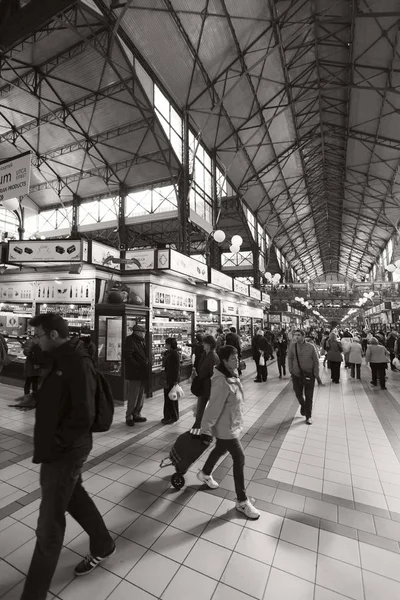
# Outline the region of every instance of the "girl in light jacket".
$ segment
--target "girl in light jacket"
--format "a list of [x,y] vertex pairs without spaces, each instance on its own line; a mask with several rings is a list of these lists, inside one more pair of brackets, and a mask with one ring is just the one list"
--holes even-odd
[[332,383],[336,383],[339,384],[340,376],[340,367],[342,360],[342,348],[341,344],[337,340],[337,335],[332,331],[326,344],[327,352],[328,368],[332,369],[331,370],[331,375]]
[[383,345],[379,345],[377,338],[371,336],[366,352],[365,361],[370,364],[372,376],[371,384],[375,386],[379,377],[381,389],[386,389],[385,382],[387,365],[390,360],[389,353]]
[[245,458],[242,446],[239,439],[242,430],[244,401],[243,388],[237,374],[238,364],[238,355],[236,347],[225,345],[219,351],[220,365],[216,367],[211,382],[211,395],[201,423],[201,433],[207,436],[214,435],[216,439],[216,444],[203,467],[198,473],[197,478],[212,489],[217,489],[218,483],[212,478],[212,472],[219,459],[229,451],[233,460],[233,474],[237,498],[236,509],[245,514],[248,519],[258,519],[260,514],[247,497],[244,478],[244,470]]
[[351,370],[351,378],[355,378],[355,371],[357,375],[357,379],[361,379],[362,350],[362,345],[361,347],[360,338],[354,337],[351,343],[349,353],[349,362]]

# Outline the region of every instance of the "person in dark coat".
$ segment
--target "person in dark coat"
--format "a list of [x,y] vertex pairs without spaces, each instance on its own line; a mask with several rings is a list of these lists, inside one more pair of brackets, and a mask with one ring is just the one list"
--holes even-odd
[[[226,336],[226,345],[229,345],[235,347],[237,351],[238,355],[239,365],[241,358],[242,354],[240,338],[236,331],[236,327],[232,326],[229,332]],[[241,376],[242,372],[239,366],[238,371],[239,376]]]
[[25,378],[24,391],[24,395],[30,394],[32,388],[33,395],[37,393],[40,376],[42,375],[45,360],[43,353],[34,337],[30,336],[26,341],[23,347],[23,352],[26,357],[24,368],[24,374]]
[[287,346],[287,342],[283,337],[282,333],[279,333],[276,341],[274,345],[274,349],[276,350],[276,354],[279,374],[279,378],[282,378],[282,372],[285,377],[286,373],[286,364]]
[[396,369],[394,365],[393,364],[393,360],[395,357],[395,347],[398,337],[397,331],[391,330],[386,339],[386,347],[388,350],[390,354],[390,366],[392,371],[396,371]]
[[210,335],[205,337],[203,341],[204,351],[201,358],[198,371],[198,375],[200,388],[199,394],[197,398],[197,402],[195,422],[192,428],[192,430],[200,429],[202,418],[211,393],[211,379],[214,373],[214,367],[220,364],[219,358],[215,350],[216,348],[216,339]]
[[131,335],[127,336],[124,347],[125,378],[127,381],[127,397],[126,424],[131,427],[137,422],[144,422],[148,420],[141,414],[144,402],[144,396],[145,388],[148,377],[148,364],[147,351],[144,340],[145,336],[145,329],[141,326],[137,324],[133,326]]
[[192,348],[193,348],[193,354],[194,358],[193,363],[193,369],[198,373],[199,364],[201,359],[201,357],[204,351],[203,341],[205,336],[201,333],[197,333],[195,337],[196,337],[196,341]]
[[82,330],[81,335],[80,333],[80,338],[84,345],[86,351],[92,359],[94,362],[96,366],[98,361],[97,346],[92,340],[90,333],[90,331],[86,330]]
[[179,420],[179,402],[171,400],[169,397],[169,393],[174,386],[179,383],[180,377],[180,357],[177,348],[177,341],[174,337],[165,339],[166,351],[163,357],[164,378],[164,417],[161,422],[166,425],[171,424]]
[[340,376],[340,368],[342,360],[342,347],[341,343],[337,339],[335,332],[331,332],[329,336],[326,344],[327,352],[328,367],[331,371],[331,375],[332,383],[339,384]]
[[[266,337],[264,337],[262,330],[258,330],[252,341],[252,348],[253,358],[256,364],[257,376],[254,382],[263,382],[267,381],[268,374],[267,365],[267,360],[272,357],[273,353],[272,347],[270,343]],[[262,356],[265,365],[260,365],[260,360]]]
[[96,414],[97,375],[93,362],[86,352],[82,343],[78,338],[70,339],[67,322],[58,314],[49,313],[36,316],[29,323],[35,330],[35,337],[42,351],[50,355],[51,361],[38,390],[34,434],[34,445],[33,462],[40,465],[41,502],[36,532],[37,540],[22,594],[21,600],[46,599],[63,545],[66,524],[65,513],[69,513],[88,534],[90,541],[90,553],[75,568],[75,575],[85,575],[115,552],[115,545],[95,504],[83,486],[82,479],[82,469],[92,448],[93,441],[91,432]]

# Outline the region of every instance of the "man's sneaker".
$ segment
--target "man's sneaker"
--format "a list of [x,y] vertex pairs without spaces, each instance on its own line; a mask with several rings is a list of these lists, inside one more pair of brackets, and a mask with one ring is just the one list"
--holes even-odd
[[250,519],[255,520],[259,518],[260,517],[260,513],[254,506],[248,498],[245,502],[239,502],[237,501],[236,505],[236,509],[240,512],[244,513],[247,518]]
[[197,476],[198,480],[205,484],[211,489],[215,489],[219,487],[218,481],[217,483],[212,476],[213,475],[205,475],[201,469],[197,474]]
[[142,423],[147,421],[147,418],[140,415],[133,417],[133,421],[136,423]]
[[99,564],[110,557],[116,552],[116,548],[115,543],[110,553],[103,557],[97,556],[93,556],[89,554],[76,566],[74,572],[76,576],[82,576],[87,574],[94,570]]
[[305,409],[304,405],[300,405],[300,414],[303,416],[305,416]]
[[310,425],[312,424],[312,420],[313,419],[309,418],[307,419],[306,420],[306,424]]

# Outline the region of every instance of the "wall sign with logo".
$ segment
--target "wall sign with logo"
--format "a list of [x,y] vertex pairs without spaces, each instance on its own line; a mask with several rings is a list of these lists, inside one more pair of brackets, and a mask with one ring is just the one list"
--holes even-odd
[[222,302],[221,305],[221,309],[223,314],[230,315],[238,315],[239,313],[239,305],[236,304],[231,302]]
[[233,278],[215,269],[211,268],[210,271],[210,283],[226,290],[231,291],[233,290]]
[[71,303],[94,302],[95,296],[95,283],[94,279],[88,279],[76,280],[73,279],[69,280],[62,280],[58,283],[54,282],[37,283],[35,298],[37,302],[41,303],[64,302]]
[[117,260],[120,256],[120,251],[117,249],[95,241],[91,241],[91,260],[92,264],[104,266],[104,265],[119,269],[120,265],[109,262],[111,258],[116,258]]
[[281,315],[280,313],[276,314],[273,314],[269,313],[268,318],[269,323],[280,323],[281,321]]
[[8,283],[0,283],[0,302],[15,301],[32,302],[34,295],[33,288],[34,290],[34,283],[16,282],[10,282]]
[[155,249],[145,249],[143,250],[135,250],[126,252],[126,257],[125,270],[146,270],[155,268]]
[[160,286],[153,285],[151,286],[152,300],[152,306],[157,307],[170,308],[183,310],[194,311],[196,306],[196,295],[191,293]]
[[239,308],[239,315],[242,317],[251,317],[257,319],[262,319],[264,314],[263,309],[245,305],[241,305]]
[[205,302],[205,306],[206,310],[213,313],[218,311],[218,301],[214,299],[207,299]]
[[262,302],[267,304],[268,307],[270,304],[271,299],[269,294],[264,292],[262,292],[261,298]]
[[233,280],[234,291],[243,295],[248,296],[249,294],[249,286],[245,284],[244,284],[236,279]]
[[20,241],[9,241],[8,262],[13,263],[56,262],[80,262],[88,260],[88,242],[85,240],[24,240]]
[[26,195],[29,193],[30,184],[31,162],[31,153],[28,152],[0,162],[0,201],[4,201],[10,199]]
[[200,262],[171,249],[157,251],[157,268],[160,269],[170,270],[208,283],[208,267],[204,264]]
[[249,296],[254,299],[260,301],[261,299],[261,291],[251,286],[249,286]]

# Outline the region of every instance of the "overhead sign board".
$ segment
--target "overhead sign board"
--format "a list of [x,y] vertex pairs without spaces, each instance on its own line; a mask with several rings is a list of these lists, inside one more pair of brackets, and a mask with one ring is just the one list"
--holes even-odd
[[146,270],[155,268],[155,249],[144,249],[140,250],[127,251],[126,254],[125,270]]
[[28,152],[0,162],[0,202],[13,198],[17,198],[25,195],[29,193],[31,166],[31,153]]
[[269,307],[270,303],[270,295],[264,292],[262,292],[262,296],[261,298],[263,303],[266,303]]
[[248,296],[249,294],[249,286],[245,284],[244,284],[236,279],[233,280],[234,287],[234,291],[243,295]]
[[210,271],[210,283],[226,290],[232,291],[233,287],[233,278],[215,269],[211,268]]
[[261,291],[251,286],[249,286],[249,296],[254,299],[257,300],[261,300]]
[[111,258],[120,258],[120,251],[117,249],[95,241],[91,241],[91,260],[92,264],[113,266],[113,267],[118,269],[119,265],[114,264],[110,265]]
[[9,241],[8,260],[9,263],[24,263],[47,262],[64,262],[68,263],[86,261],[88,260],[88,242],[85,240],[24,240],[20,241]]
[[158,250],[157,257],[157,269],[170,270],[182,275],[185,275],[208,283],[208,269],[206,265],[192,258],[177,252],[177,251],[170,249]]

